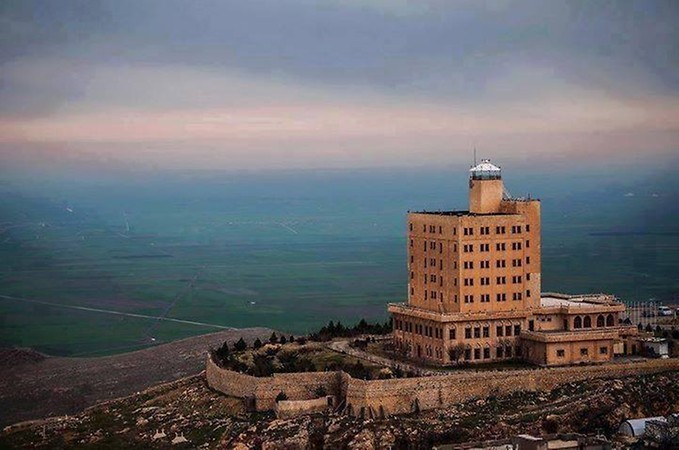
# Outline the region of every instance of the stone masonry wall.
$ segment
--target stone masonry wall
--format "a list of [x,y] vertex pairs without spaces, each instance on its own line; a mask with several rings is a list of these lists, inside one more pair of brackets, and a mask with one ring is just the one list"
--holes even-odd
[[319,386],[323,386],[328,394],[337,396],[339,402],[345,399],[347,411],[351,414],[372,417],[380,417],[385,415],[406,413],[416,410],[425,410],[443,407],[478,397],[485,397],[492,394],[498,395],[525,390],[532,391],[537,390],[548,391],[561,384],[597,378],[610,378],[669,371],[679,370],[679,360],[675,359],[559,368],[524,370],[452,373],[448,375],[384,380],[365,380],[355,379],[343,372],[321,372],[277,374],[272,377],[258,378],[219,368],[208,357],[206,374],[209,386],[228,395],[246,399],[254,398],[254,408],[259,411],[274,409],[276,396],[283,390],[290,400],[308,400],[316,398],[315,392]]

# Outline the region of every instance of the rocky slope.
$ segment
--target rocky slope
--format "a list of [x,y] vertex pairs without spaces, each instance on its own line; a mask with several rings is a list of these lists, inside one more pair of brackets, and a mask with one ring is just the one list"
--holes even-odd
[[505,438],[521,433],[540,433],[569,432],[592,433],[599,431],[611,435],[625,418],[667,414],[679,411],[679,371],[661,374],[565,384],[549,393],[526,392],[471,401],[450,408],[406,416],[396,416],[381,420],[364,420],[333,414],[317,415],[285,420],[276,419],[272,414],[249,414],[244,411],[240,402],[212,391],[208,388],[202,375],[194,376],[147,390],[141,393],[93,407],[76,416],[46,420],[7,428],[0,436],[0,447],[19,448],[72,448],[86,446],[94,448],[203,448],[320,449],[350,448],[359,449],[395,448],[400,449],[424,449],[436,444]]

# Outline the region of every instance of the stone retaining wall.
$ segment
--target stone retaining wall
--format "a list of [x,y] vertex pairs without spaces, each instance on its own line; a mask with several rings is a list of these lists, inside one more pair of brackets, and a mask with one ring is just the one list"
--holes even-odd
[[391,414],[398,414],[443,407],[476,398],[505,394],[517,391],[548,391],[561,384],[598,378],[615,378],[627,376],[679,370],[679,360],[673,359],[544,369],[453,373],[449,375],[369,381],[356,379],[343,372],[320,372],[276,374],[272,377],[257,378],[218,368],[208,356],[207,367],[207,380],[211,387],[232,396],[249,399],[254,409],[259,411],[275,409],[275,399],[279,392],[285,392],[289,400],[310,400],[316,398],[315,393],[321,385],[328,395],[335,395],[340,403],[344,400],[348,414],[371,417],[380,417]]

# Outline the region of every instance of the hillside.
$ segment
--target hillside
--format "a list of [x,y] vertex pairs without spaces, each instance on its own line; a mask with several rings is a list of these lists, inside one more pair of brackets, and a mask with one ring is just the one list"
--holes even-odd
[[230,448],[293,449],[349,448],[372,449],[392,447],[398,449],[424,449],[436,444],[501,438],[523,433],[537,433],[572,432],[613,434],[622,419],[679,412],[679,371],[659,374],[565,384],[549,393],[521,392],[510,395],[469,401],[451,408],[404,416],[394,416],[381,420],[365,420],[334,414],[309,416],[280,421],[271,414],[250,414],[245,412],[240,401],[218,394],[207,387],[203,375],[197,375],[149,389],[141,393],[93,407],[73,417],[51,419],[6,429],[0,436],[0,447],[57,448],[73,448],[87,445],[91,448]]
[[248,342],[269,337],[273,330],[265,328],[250,328],[229,330],[185,339],[129,353],[105,357],[81,358],[50,357],[28,349],[0,349],[0,425],[4,426],[20,421],[59,415],[74,414],[101,401],[127,396],[161,383],[172,381],[199,373],[204,369],[207,350],[211,347],[218,347],[225,341],[234,342],[242,336]]

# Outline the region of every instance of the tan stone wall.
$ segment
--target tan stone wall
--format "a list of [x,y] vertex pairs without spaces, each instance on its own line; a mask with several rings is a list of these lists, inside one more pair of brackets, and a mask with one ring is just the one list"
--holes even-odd
[[281,401],[275,404],[274,410],[278,418],[289,418],[311,413],[325,411],[331,408],[335,401],[333,396],[329,396],[309,400],[293,400]]
[[679,370],[679,359],[649,360],[642,362],[527,370],[454,373],[448,375],[400,379],[367,381],[354,379],[344,372],[328,372],[281,374],[273,377],[257,378],[218,368],[208,357],[207,366],[207,381],[212,388],[229,395],[245,399],[254,393],[256,400],[256,410],[274,410],[276,396],[282,389],[291,400],[311,400],[317,387],[324,386],[330,395],[337,395],[337,399],[345,399],[348,410],[351,414],[378,417],[382,415],[406,413],[416,409],[425,410],[448,406],[474,398],[526,390],[536,390],[547,391],[565,383],[597,378],[609,378]]
[[308,400],[315,399],[318,388],[323,387],[328,395],[332,395],[340,398],[344,396],[346,388],[342,387],[343,374],[339,372],[323,372],[287,373],[275,374],[271,377],[255,377],[220,368],[208,356],[206,364],[206,376],[209,386],[230,396],[247,399],[251,402],[250,406],[259,411],[273,410],[276,403],[275,399],[280,392],[284,392],[289,400]]
[[469,179],[469,209],[471,213],[483,214],[496,213],[500,211],[500,206],[503,197],[504,189],[502,180],[477,180]]

